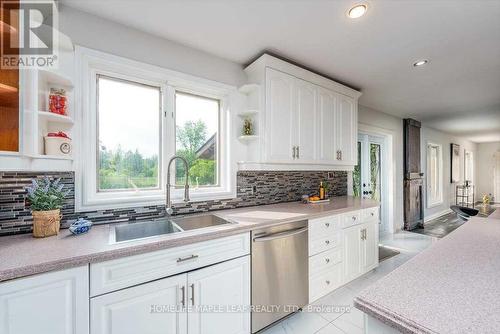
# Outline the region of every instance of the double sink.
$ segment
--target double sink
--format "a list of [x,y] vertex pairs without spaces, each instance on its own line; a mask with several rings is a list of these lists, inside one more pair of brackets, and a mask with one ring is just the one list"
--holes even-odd
[[116,243],[130,241],[168,234],[179,233],[186,231],[212,227],[218,226],[226,224],[231,224],[231,222],[222,219],[214,215],[209,214],[175,219],[171,219],[167,217],[149,221],[125,224],[112,227],[110,233],[110,243]]

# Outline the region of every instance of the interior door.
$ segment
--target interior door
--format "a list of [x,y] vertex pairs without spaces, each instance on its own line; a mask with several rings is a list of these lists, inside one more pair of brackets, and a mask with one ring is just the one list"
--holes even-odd
[[90,303],[91,317],[91,334],[187,334],[187,314],[185,310],[187,274],[181,274],[175,276],[140,285],[92,298]]
[[295,145],[294,141],[293,124],[294,92],[294,86],[295,78],[284,73],[268,68],[266,72],[266,140],[265,149],[268,162],[293,162],[293,148]]
[[250,305],[250,256],[246,256],[188,273],[188,286],[189,304],[190,310],[188,314],[188,330],[189,334],[246,334],[250,333],[250,314],[248,309],[239,311],[237,309],[226,312],[220,312],[218,309],[210,310],[210,307],[244,307]]
[[332,92],[320,87],[318,89],[317,116],[318,120],[319,137],[318,141],[319,145],[318,160],[323,162],[336,163],[337,159],[336,150],[337,152],[337,146],[335,137],[336,133],[335,129],[337,116],[336,113],[336,95]]
[[355,146],[357,131],[357,118],[355,102],[352,98],[339,94],[338,95],[338,101],[337,124],[335,128],[337,133],[337,149],[340,154],[339,164],[354,165],[355,161]]
[[296,99],[297,97],[295,117],[297,121],[296,125],[297,131],[297,135],[296,144],[298,148],[295,162],[302,163],[314,162],[316,157],[317,141],[317,132],[316,128],[317,122],[317,109],[316,102],[317,86],[303,80],[296,79]]
[[372,135],[363,134],[359,134],[357,144],[357,164],[354,169],[353,174],[353,195],[367,199],[373,199],[379,202],[381,206],[379,230],[383,232],[387,230],[385,207],[386,204],[384,190],[384,182],[385,178],[382,172],[384,167],[383,156],[385,149],[385,145],[384,138]]

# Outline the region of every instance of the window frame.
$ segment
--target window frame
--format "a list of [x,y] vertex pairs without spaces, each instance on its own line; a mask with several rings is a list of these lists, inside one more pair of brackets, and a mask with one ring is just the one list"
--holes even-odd
[[[435,207],[443,204],[443,152],[442,145],[437,143],[427,142],[426,149],[427,176],[426,180],[427,186],[426,196],[427,202],[427,208]],[[438,170],[436,175],[438,188],[438,194],[439,194],[437,198],[433,198],[431,188],[431,152],[430,148],[437,148],[437,166]]]
[[[94,50],[76,45],[76,83],[75,87],[76,101],[82,101],[76,108],[76,120],[80,123],[75,130],[75,190],[75,211],[84,211],[158,205],[165,204],[166,170],[169,160],[175,153],[175,92],[180,91],[219,100],[219,173],[220,186],[213,187],[190,188],[190,196],[192,201],[235,198],[236,194],[236,162],[232,153],[231,136],[231,121],[230,112],[233,95],[238,93],[236,87],[193,76]],[[161,158],[159,155],[160,173],[159,178],[160,185],[159,189],[149,189],[109,191],[97,191],[97,156],[98,152],[97,121],[96,78],[97,74],[153,86],[161,87],[161,134],[160,138]],[[170,192],[173,203],[183,202],[183,190],[173,187]]]

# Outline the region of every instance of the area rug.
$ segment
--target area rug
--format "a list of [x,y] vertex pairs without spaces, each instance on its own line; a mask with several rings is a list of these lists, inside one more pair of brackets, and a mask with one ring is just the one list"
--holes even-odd
[[400,252],[390,248],[382,246],[379,245],[379,262],[381,262],[399,254],[400,254]]
[[412,232],[431,236],[439,238],[443,238],[444,237],[465,223],[466,222],[457,217],[456,213],[450,213],[443,216],[437,218],[425,223],[424,228],[418,228],[409,232]]

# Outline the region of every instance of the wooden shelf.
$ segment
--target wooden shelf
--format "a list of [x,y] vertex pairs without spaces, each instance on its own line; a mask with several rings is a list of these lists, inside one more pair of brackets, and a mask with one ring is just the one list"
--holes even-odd
[[1,83],[0,84],[0,93],[16,93],[18,92],[18,88],[13,86]]
[[240,93],[245,94],[249,94],[259,89],[260,87],[260,85],[258,84],[245,84],[238,89]]
[[241,141],[247,142],[255,140],[259,138],[259,136],[257,135],[242,135],[237,138]]
[[39,71],[39,75],[41,80],[46,82],[50,85],[55,85],[63,87],[61,88],[72,89],[73,87],[73,83],[71,79],[69,77],[64,74],[55,71],[49,70],[40,69]]
[[39,117],[46,120],[50,122],[54,122],[68,124],[74,124],[74,122],[69,116],[61,115],[55,113],[43,111],[39,111],[38,113]]

